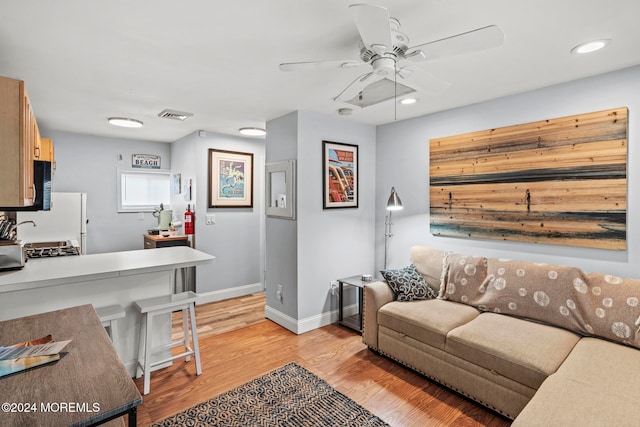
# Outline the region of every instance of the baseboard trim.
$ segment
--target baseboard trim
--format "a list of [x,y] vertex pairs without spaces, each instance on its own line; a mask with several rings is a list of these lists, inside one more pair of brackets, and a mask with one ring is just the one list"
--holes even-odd
[[[270,320],[298,335],[337,322],[338,320],[338,310],[333,310],[329,312],[322,313],[318,315],[299,320],[293,318],[269,306],[265,306],[265,317]],[[347,316],[357,313],[357,305],[353,304],[344,308],[344,315]]]
[[197,293],[198,297],[196,304],[202,304],[219,301],[251,294],[262,292],[264,291],[262,283],[255,283],[253,284],[245,285],[236,287],[213,291],[200,293],[200,292]]

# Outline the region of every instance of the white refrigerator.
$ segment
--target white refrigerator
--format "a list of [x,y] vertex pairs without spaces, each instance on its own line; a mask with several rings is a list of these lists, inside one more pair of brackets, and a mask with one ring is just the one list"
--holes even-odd
[[25,221],[35,221],[35,227],[30,224],[23,224],[17,228],[17,238],[26,243],[63,241],[68,240],[77,242],[81,254],[86,254],[87,221],[86,210],[87,197],[86,193],[51,192],[51,207],[49,211],[17,212],[16,217],[18,223]]

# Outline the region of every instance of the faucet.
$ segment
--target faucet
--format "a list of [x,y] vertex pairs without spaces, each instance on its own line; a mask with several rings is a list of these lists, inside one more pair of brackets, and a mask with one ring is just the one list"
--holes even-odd
[[32,220],[26,220],[28,221],[23,221],[15,225],[14,228],[16,228],[20,225],[28,223],[32,223],[35,228],[38,225]]
[[16,230],[18,226],[28,223],[32,223],[34,228],[35,227],[37,226],[35,222],[31,220],[27,220],[29,221],[23,221],[11,227],[8,233],[8,239],[15,240],[16,236]]

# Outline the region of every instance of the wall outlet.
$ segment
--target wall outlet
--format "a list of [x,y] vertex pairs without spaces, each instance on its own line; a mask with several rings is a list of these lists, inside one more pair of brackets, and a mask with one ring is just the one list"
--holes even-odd
[[283,303],[283,289],[282,285],[277,285],[277,289],[276,294],[277,299],[282,303]]
[[206,225],[215,225],[216,223],[216,218],[215,214],[206,214]]
[[144,212],[139,212],[138,215],[138,220],[144,220],[145,218]]
[[331,281],[330,282],[330,289],[331,295],[336,295],[338,288],[338,281],[333,280]]

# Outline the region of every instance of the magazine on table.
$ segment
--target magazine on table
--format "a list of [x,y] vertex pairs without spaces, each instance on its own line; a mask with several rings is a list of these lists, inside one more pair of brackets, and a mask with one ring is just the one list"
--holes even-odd
[[33,367],[56,361],[60,359],[60,351],[71,341],[54,341],[51,335],[13,345],[8,347],[0,347],[0,377],[24,370]]

